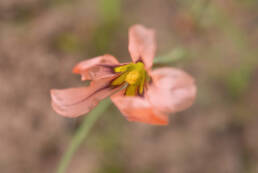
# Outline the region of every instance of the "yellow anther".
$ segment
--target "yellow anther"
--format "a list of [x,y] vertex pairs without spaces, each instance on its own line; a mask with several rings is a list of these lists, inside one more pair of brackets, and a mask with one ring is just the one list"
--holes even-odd
[[138,70],[134,70],[130,72],[129,72],[126,77],[125,81],[129,84],[133,85],[134,83],[135,85],[138,80],[140,76],[140,74]]
[[137,93],[137,85],[128,85],[126,89],[125,94],[127,96],[135,96]]
[[128,68],[129,67],[133,65],[130,65],[133,63],[131,63],[129,64],[128,64],[116,67],[114,69],[115,72],[125,72]]
[[120,85],[124,82],[126,77],[127,73],[124,73],[112,81],[112,83],[111,83],[113,86]]
[[138,88],[139,94],[141,94],[142,95],[144,90],[144,86],[146,77],[146,72],[144,72],[141,80],[140,79],[139,90]]

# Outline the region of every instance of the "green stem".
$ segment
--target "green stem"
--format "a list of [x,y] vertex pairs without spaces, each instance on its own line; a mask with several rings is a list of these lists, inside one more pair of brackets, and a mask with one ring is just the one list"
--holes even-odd
[[104,112],[109,106],[111,103],[112,102],[108,99],[105,99],[99,104],[97,108],[93,109],[84,119],[83,122],[75,134],[66,152],[63,156],[57,168],[57,169],[56,173],[65,173],[66,170],[70,161],[82,142],[87,136],[90,130],[93,126],[97,120]]

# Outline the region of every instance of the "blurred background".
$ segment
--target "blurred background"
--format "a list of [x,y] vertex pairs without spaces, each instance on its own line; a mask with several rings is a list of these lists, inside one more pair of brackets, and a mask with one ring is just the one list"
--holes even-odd
[[166,126],[152,126],[139,123],[130,123],[122,116],[114,105],[110,107],[95,125],[90,134],[78,151],[69,166],[68,173],[198,173],[202,172],[213,173],[258,173],[258,33],[258,0],[252,0],[133,0],[0,0],[0,167],[0,173],[50,173],[54,171],[62,155],[66,149],[74,133],[84,118],[66,119],[56,114],[51,108],[49,92],[50,88],[64,88],[86,85],[80,81],[80,76],[73,75],[71,71],[74,65],[79,61],[106,53],[113,54],[122,62],[130,61],[130,57],[127,49],[128,43],[128,28],[132,25],[138,23],[156,29],[158,45],[157,57],[169,54],[175,60],[171,65],[183,69],[195,77],[198,88],[198,94],[196,102],[190,109],[170,116],[170,124]]

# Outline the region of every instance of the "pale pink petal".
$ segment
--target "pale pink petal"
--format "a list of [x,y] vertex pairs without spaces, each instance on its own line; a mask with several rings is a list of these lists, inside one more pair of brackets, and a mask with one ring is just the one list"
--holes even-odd
[[102,56],[97,57],[87,60],[85,60],[76,65],[73,70],[73,73],[80,74],[81,74],[81,79],[84,80],[94,80],[103,78],[110,77],[114,75],[114,73],[112,69],[112,66],[118,65],[119,63],[116,58],[110,55],[107,54]]
[[167,113],[171,113],[180,111],[185,109],[191,106],[195,98],[196,94],[196,88],[194,80],[191,76],[181,70],[174,68],[160,68],[151,72],[152,82],[150,86],[148,88],[146,95],[148,98],[153,107],[163,112]]
[[91,82],[90,86],[86,87],[76,88],[65,89],[61,90],[53,89],[51,91],[52,106],[55,111],[59,114],[66,117],[76,117],[87,113],[96,106],[99,102],[100,101],[113,93],[118,88],[112,88],[114,89],[109,88],[108,85],[111,80],[110,78],[108,79],[104,79]]
[[113,102],[118,108],[125,117],[130,121],[142,122],[145,123],[159,125],[164,125],[168,124],[168,119],[166,115],[159,112],[152,108],[152,107],[149,102],[145,99],[141,97],[124,96],[124,91],[121,91],[110,97],[111,98]]
[[134,62],[141,60],[143,61],[147,69],[150,68],[151,68],[153,61],[154,55],[155,57],[156,45],[155,34],[154,30],[145,28],[144,26],[137,24],[138,25],[133,25],[129,30],[129,51],[132,58]]

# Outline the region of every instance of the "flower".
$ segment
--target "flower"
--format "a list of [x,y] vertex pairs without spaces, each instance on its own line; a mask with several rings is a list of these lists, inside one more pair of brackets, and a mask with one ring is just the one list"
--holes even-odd
[[52,108],[59,114],[66,117],[76,117],[89,112],[103,99],[110,96],[112,101],[129,121],[136,121],[150,124],[163,125],[168,124],[168,114],[181,111],[191,106],[195,98],[196,92],[196,88],[193,77],[178,69],[165,67],[154,70],[151,69],[156,48],[155,34],[154,30],[146,28],[141,25],[133,25],[129,30],[129,51],[133,62],[121,64],[112,55],[104,55],[83,61],[74,67],[73,73],[80,74],[82,80],[91,80],[90,85],[86,87],[63,89],[64,90],[51,89]]

